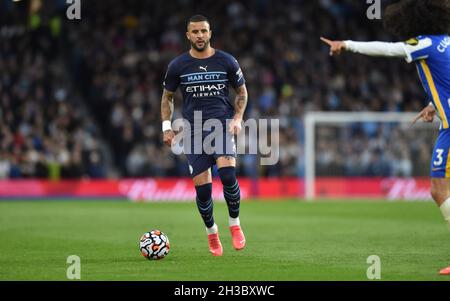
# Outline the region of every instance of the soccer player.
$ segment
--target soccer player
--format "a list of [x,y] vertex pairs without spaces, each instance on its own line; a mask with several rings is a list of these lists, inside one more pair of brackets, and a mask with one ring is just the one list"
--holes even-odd
[[[441,126],[432,157],[431,168],[431,196],[440,208],[444,218],[450,228],[450,108],[450,0],[403,0],[387,7],[384,19],[386,29],[401,38],[410,39],[405,42],[390,43],[374,42],[332,41],[324,38],[320,38],[330,46],[330,55],[339,55],[344,51],[348,51],[373,56],[379,56],[404,58],[408,63],[415,62],[419,76],[431,101],[429,105],[421,112],[417,116],[413,123],[421,119],[425,122],[432,122],[437,112],[441,122]],[[440,271],[440,275],[450,275],[450,266]]]
[[[161,105],[162,125],[164,143],[171,146],[174,141],[175,134],[171,127],[171,122],[173,111],[174,92],[180,87],[183,97],[183,117],[191,126],[191,133],[194,150],[200,148],[200,153],[191,150],[186,154],[196,191],[196,200],[198,209],[203,219],[208,237],[209,249],[213,256],[222,256],[223,250],[219,237],[218,225],[214,222],[213,212],[211,167],[216,163],[223,188],[224,196],[228,207],[229,217],[229,227],[231,232],[233,247],[238,251],[245,247],[246,241],[240,225],[239,215],[240,207],[240,190],[236,175],[236,149],[234,137],[241,131],[241,124],[247,104],[248,96],[244,77],[238,62],[231,54],[213,48],[210,44],[212,33],[208,19],[201,15],[195,15],[188,20],[186,36],[190,43],[191,47],[189,51],[177,57],[170,62],[163,84],[164,88]],[[200,112],[202,117],[201,123],[214,119],[219,121],[223,126],[223,130],[220,134],[224,147],[221,151],[205,151],[202,145],[211,132],[195,128],[194,116]],[[234,106],[229,100],[229,88],[230,84],[235,89],[236,95]],[[201,135],[202,146],[196,142],[195,135]]]

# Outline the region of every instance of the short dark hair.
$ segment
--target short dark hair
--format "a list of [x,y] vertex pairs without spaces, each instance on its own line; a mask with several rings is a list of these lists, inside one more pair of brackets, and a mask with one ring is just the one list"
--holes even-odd
[[188,27],[190,23],[199,22],[207,22],[210,26],[210,23],[208,19],[208,18],[203,15],[198,14],[196,15],[195,15],[189,18],[188,22],[187,23],[187,27]]
[[450,0],[402,0],[390,5],[386,9],[384,19],[384,27],[391,33],[402,39],[408,39],[423,35],[429,35],[450,34]]

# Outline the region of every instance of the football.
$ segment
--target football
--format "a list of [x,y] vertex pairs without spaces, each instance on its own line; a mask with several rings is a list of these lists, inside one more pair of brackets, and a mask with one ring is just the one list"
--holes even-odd
[[168,255],[170,248],[169,240],[167,236],[159,230],[153,230],[150,232],[144,233],[141,238],[139,244],[141,254],[146,258],[150,260],[157,260],[162,259]]

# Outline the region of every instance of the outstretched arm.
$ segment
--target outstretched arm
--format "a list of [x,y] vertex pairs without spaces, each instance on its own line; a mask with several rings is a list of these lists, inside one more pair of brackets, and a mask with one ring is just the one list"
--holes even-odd
[[380,42],[358,42],[347,40],[349,41],[334,41],[321,37],[322,41],[330,46],[330,55],[340,55],[344,50],[356,53],[372,56],[380,56],[391,57],[408,58],[404,43],[400,42],[396,43]]
[[232,134],[238,135],[241,130],[241,122],[242,122],[247,105],[248,101],[248,94],[247,89],[245,84],[240,86],[240,87],[236,89],[235,108],[235,115],[232,122],[230,123],[229,130]]
[[175,136],[174,132],[172,131],[171,124],[174,108],[174,92],[169,91],[164,89],[162,98],[161,103],[161,115],[163,131],[163,140],[166,145],[171,146],[173,140]]

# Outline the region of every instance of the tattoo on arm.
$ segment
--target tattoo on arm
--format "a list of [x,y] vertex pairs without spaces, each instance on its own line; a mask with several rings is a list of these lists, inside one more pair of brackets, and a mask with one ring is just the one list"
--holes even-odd
[[245,85],[243,85],[236,90],[235,107],[236,116],[240,117],[242,120],[247,106],[248,98],[248,94],[247,89]]
[[165,89],[164,89],[161,102],[161,117],[162,121],[167,120],[171,120],[172,118],[173,113],[174,109],[174,92],[171,92]]

